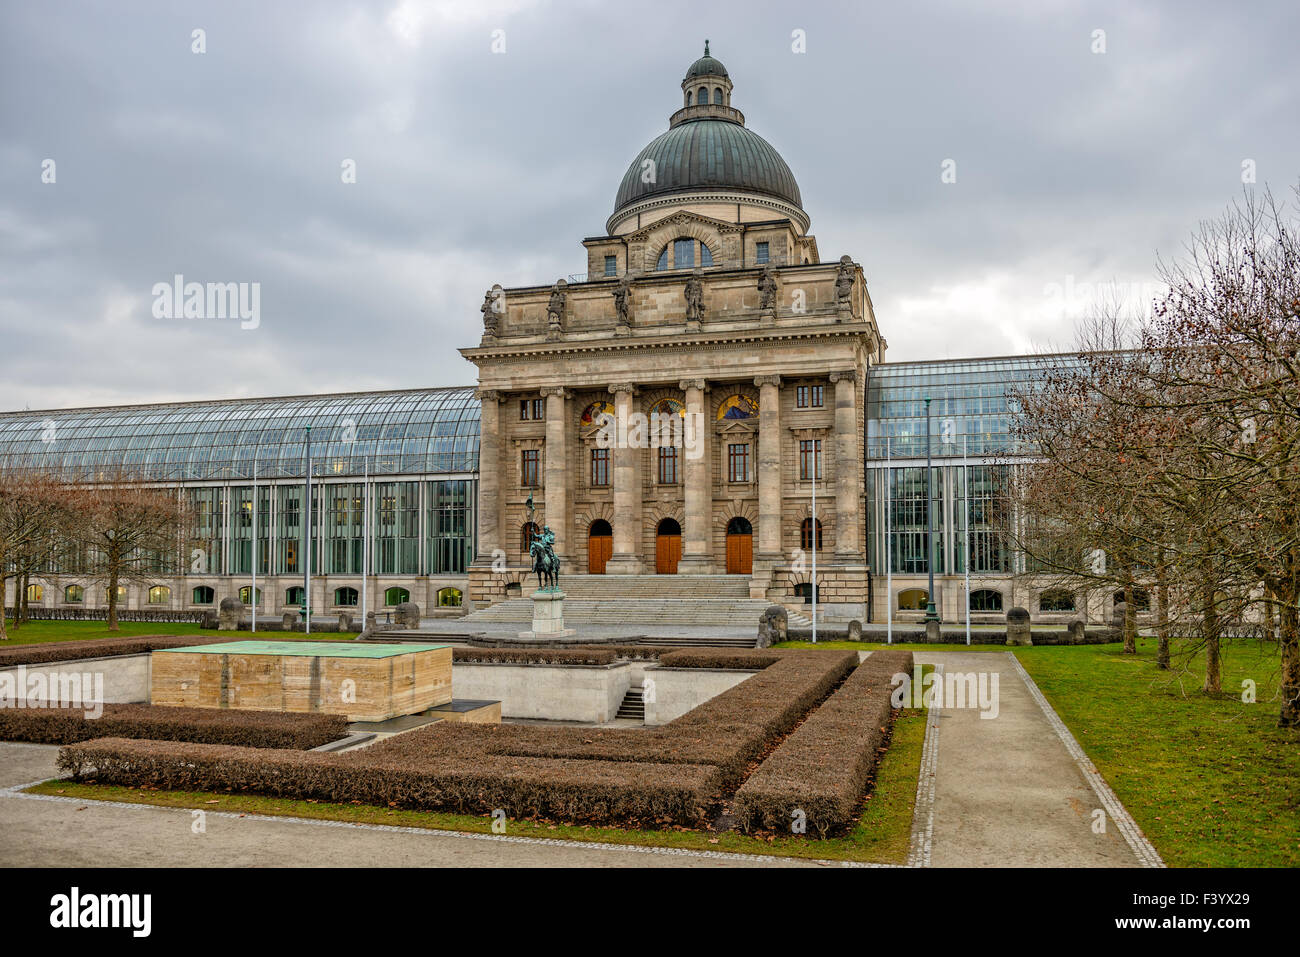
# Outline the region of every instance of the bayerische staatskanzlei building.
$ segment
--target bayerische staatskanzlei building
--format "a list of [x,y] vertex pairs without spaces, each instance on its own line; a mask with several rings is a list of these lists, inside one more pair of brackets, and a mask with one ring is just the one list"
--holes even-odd
[[[683,77],[667,130],[634,156],[601,234],[583,239],[587,272],[522,288],[491,288],[481,304],[481,339],[459,350],[479,371],[477,387],[9,413],[0,417],[0,456],[42,463],[82,482],[119,468],[188,497],[194,522],[170,572],[123,585],[127,609],[201,610],[229,596],[251,603],[255,554],[258,613],[276,615],[301,605],[305,551],[312,549],[312,607],[321,613],[416,603],[501,620],[527,618],[530,521],[551,527],[570,596],[608,599],[593,608],[636,607],[643,598],[731,598],[690,612],[693,621],[740,616],[776,601],[803,612],[811,598],[814,549],[820,609],[828,618],[919,619],[927,599],[927,488],[933,512],[936,604],[946,621],[965,616],[967,570],[977,618],[1023,604],[1036,616],[1101,617],[1107,599],[1033,587],[1007,541],[1009,511],[999,494],[1010,449],[1008,389],[1042,369],[1043,357],[890,363],[861,267],[850,255],[822,257],[791,168],[733,104],[733,80],[707,49]],[[36,608],[94,608],[106,605],[103,583],[74,566],[33,579],[27,597]],[[312,426],[312,527],[307,529],[305,427]],[[926,482],[926,396],[932,399],[934,471]]]

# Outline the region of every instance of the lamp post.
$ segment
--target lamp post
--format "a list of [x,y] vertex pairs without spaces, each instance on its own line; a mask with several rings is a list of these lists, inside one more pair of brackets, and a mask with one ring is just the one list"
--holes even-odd
[[312,504],[311,425],[306,427],[305,448],[306,457],[305,470],[305,495],[304,548],[303,552],[304,562],[304,592],[302,610],[305,632],[309,634],[311,630],[310,588],[312,544]]
[[931,480],[932,476],[931,417],[930,409],[931,397],[924,396],[926,423],[926,462],[925,487],[927,523],[927,553],[928,585],[926,609],[924,618],[925,622],[940,621],[934,599],[934,540]]

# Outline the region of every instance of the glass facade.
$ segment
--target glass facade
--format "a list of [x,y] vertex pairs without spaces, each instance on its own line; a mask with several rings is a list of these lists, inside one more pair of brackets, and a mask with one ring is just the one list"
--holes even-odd
[[12,413],[0,414],[0,460],[37,463],[76,480],[90,481],[122,472],[141,479],[162,482],[250,480],[254,474],[261,480],[304,476],[306,426],[311,426],[312,455],[318,476],[361,475],[368,464],[371,475],[476,472],[478,456],[480,404],[469,388],[438,389]]

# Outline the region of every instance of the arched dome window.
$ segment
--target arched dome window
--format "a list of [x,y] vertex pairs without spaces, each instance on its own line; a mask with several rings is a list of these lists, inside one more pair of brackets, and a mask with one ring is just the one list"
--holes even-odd
[[693,95],[691,91],[686,91],[686,100],[685,105],[689,107],[692,105],[692,97]]
[[715,87],[713,95],[713,105],[723,105],[723,91],[721,87]]
[[699,102],[702,104],[708,104],[708,87],[701,86],[698,92]]
[[674,240],[666,245],[660,253],[656,263],[656,271],[662,271],[672,269],[691,269],[697,266],[710,267],[714,264],[712,253],[706,244],[693,239],[684,237]]

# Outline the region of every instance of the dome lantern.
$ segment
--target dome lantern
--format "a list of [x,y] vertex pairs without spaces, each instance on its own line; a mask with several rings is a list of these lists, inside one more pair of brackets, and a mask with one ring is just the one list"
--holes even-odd
[[709,41],[705,39],[704,55],[691,64],[681,84],[684,108],[709,106],[730,107],[732,84],[725,66],[709,54]]

